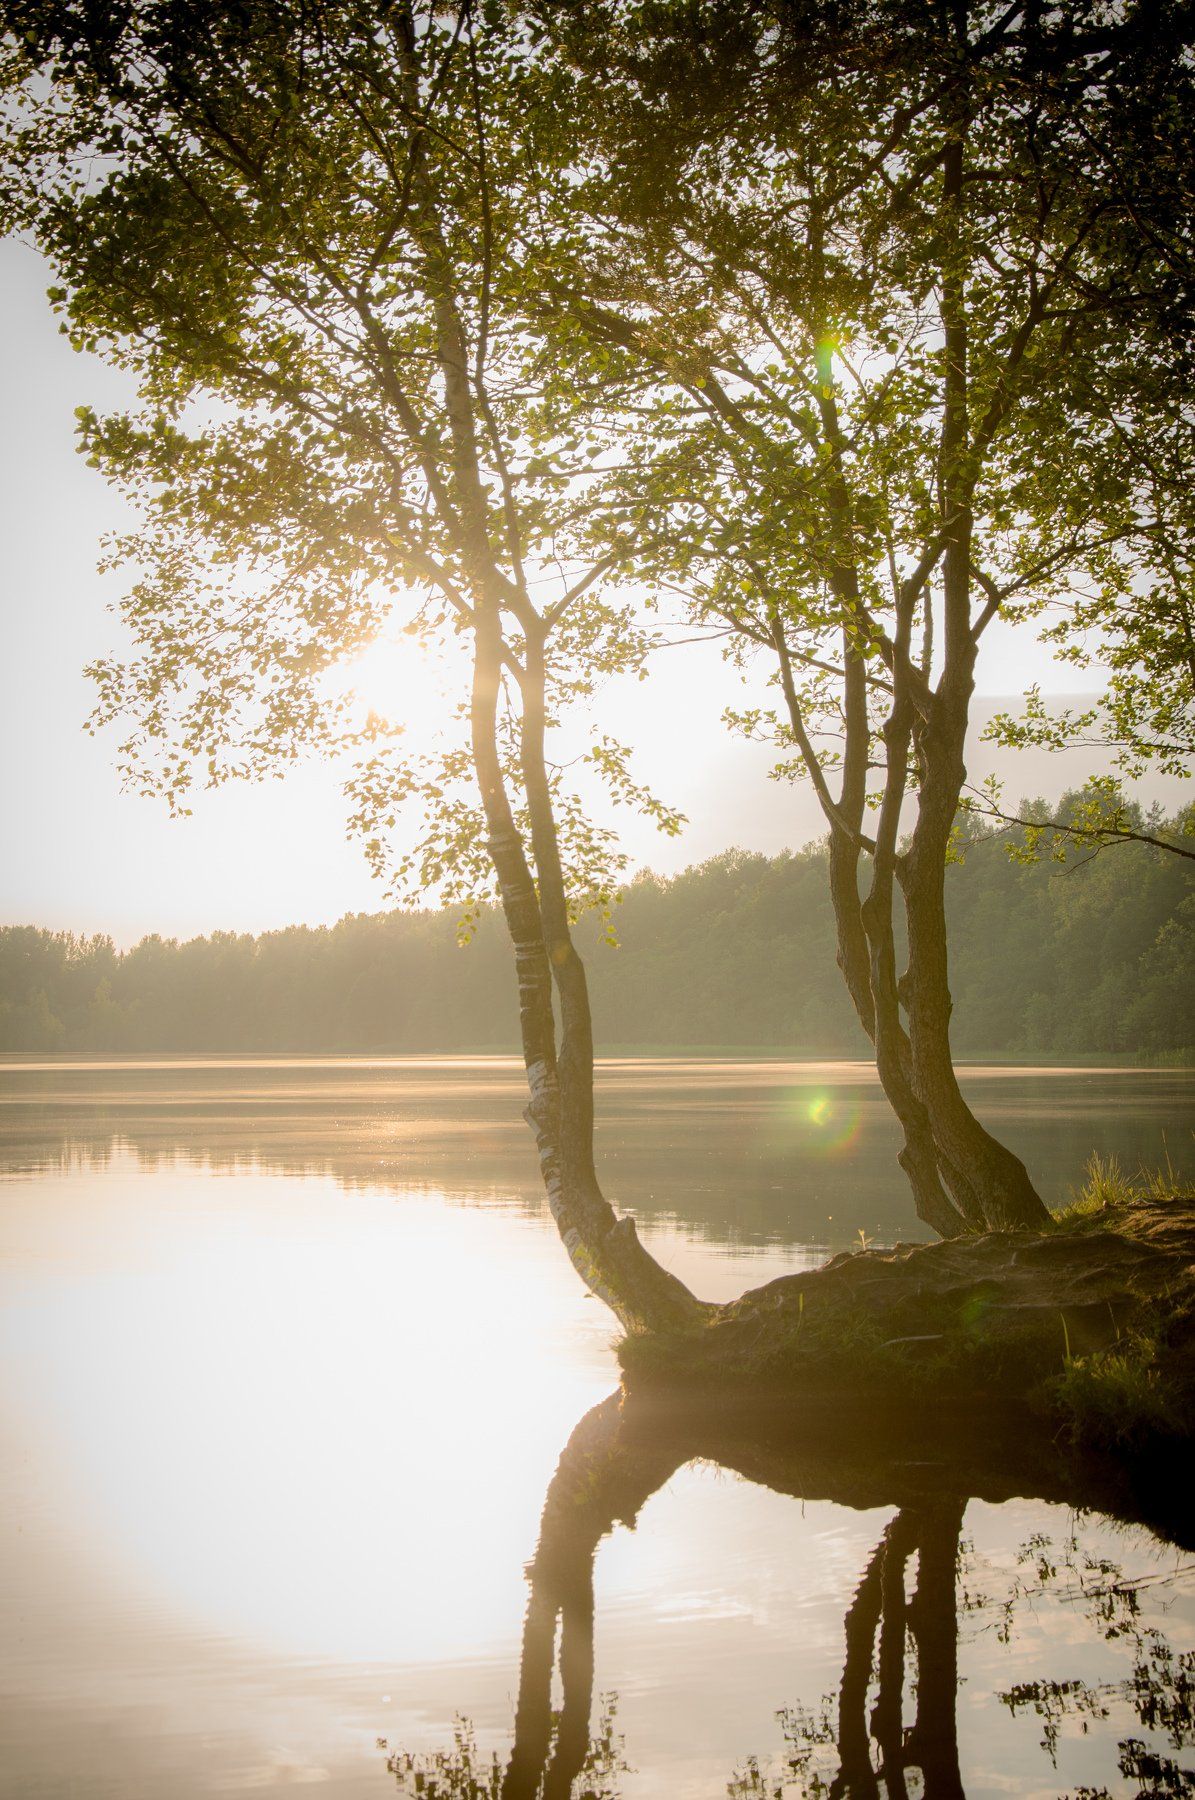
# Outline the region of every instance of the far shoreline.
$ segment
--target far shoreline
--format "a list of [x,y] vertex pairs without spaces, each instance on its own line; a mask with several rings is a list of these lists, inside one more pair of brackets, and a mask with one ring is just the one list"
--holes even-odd
[[[59,1052],[0,1050],[0,1069],[37,1070],[225,1067],[318,1066],[358,1065],[380,1067],[477,1065],[522,1068],[522,1058],[515,1046],[464,1046],[419,1049],[379,1047],[366,1049],[94,1051],[72,1050]],[[871,1058],[780,1047],[708,1044],[704,1045],[615,1044],[597,1052],[595,1062],[598,1069],[636,1062],[681,1063],[735,1063],[744,1065],[875,1071]],[[1024,1056],[968,1054],[954,1058],[959,1075],[1039,1074],[1179,1074],[1195,1072],[1195,1061],[1150,1060],[1139,1054],[1104,1053],[1056,1059],[1027,1052]]]

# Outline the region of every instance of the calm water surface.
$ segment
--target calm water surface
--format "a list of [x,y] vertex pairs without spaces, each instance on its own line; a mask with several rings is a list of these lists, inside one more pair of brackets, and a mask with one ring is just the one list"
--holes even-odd
[[[619,1437],[611,1318],[581,1291],[544,1218],[514,1065],[501,1059],[0,1064],[3,1650],[0,1792],[13,1797],[251,1795],[310,1784],[328,1797],[488,1793],[467,1768],[510,1757],[518,1708],[518,1777],[532,1793],[547,1754],[558,1790],[598,1796],[1180,1793],[1190,1715],[1195,1602],[1191,1552],[1132,1526],[1033,1500],[936,1506],[844,1505],[761,1455],[750,1472]],[[875,1079],[863,1066],[624,1061],[603,1069],[599,1132],[607,1187],[662,1257],[706,1297],[722,1298],[858,1240],[915,1236]],[[1047,1197],[1062,1200],[1091,1150],[1192,1170],[1194,1078],[1189,1072],[980,1070],[967,1076],[976,1110],[1022,1153]],[[566,1678],[551,1665],[559,1616]],[[551,1753],[548,1706],[563,1710]]]

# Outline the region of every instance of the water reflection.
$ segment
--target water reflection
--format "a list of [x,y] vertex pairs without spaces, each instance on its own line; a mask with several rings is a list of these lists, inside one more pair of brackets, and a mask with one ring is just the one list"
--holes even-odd
[[[905,1449],[931,1448],[929,1459],[897,1454],[881,1441],[861,1485],[861,1454],[836,1455],[838,1432],[815,1425],[811,1447],[783,1428],[766,1430],[696,1406],[681,1421],[615,1393],[589,1411],[571,1435],[547,1492],[529,1585],[510,1757],[482,1759],[467,1721],[459,1720],[452,1747],[421,1755],[394,1750],[386,1761],[402,1792],[442,1800],[617,1800],[630,1769],[617,1728],[617,1695],[604,1695],[594,1726],[595,1558],[600,1542],[619,1525],[632,1528],[647,1501],[693,1456],[712,1456],[789,1496],[828,1493],[845,1506],[874,1502],[877,1483],[904,1499],[880,1534],[844,1613],[842,1670],[836,1693],[779,1709],[785,1749],[779,1759],[751,1755],[724,1785],[731,1800],[966,1800],[958,1727],[960,1626],[983,1614],[1007,1643],[1015,1633],[1018,1612],[1050,1595],[1083,1603],[1095,1634],[1132,1641],[1132,1674],[1118,1683],[1075,1678],[1025,1680],[994,1696],[1013,1718],[1025,1713],[1042,1723],[1040,1748],[1054,1770],[1064,1722],[1107,1721],[1116,1705],[1133,1713],[1138,1730],[1115,1741],[1113,1782],[1133,1781],[1139,1797],[1195,1794],[1195,1772],[1172,1757],[1195,1741],[1195,1652],[1175,1652],[1161,1628],[1140,1618],[1140,1589],[1159,1580],[1157,1572],[1132,1582],[1113,1559],[1089,1552],[1073,1526],[1060,1554],[1041,1532],[1020,1548],[1011,1581],[988,1567],[963,1536],[968,1499],[957,1482],[974,1449],[955,1460],[941,1438]],[[1076,1501],[1083,1473],[1041,1446],[1037,1485]],[[989,1485],[1015,1490],[1025,1478],[1023,1460],[988,1440]],[[1083,1785],[1074,1800],[1100,1800],[1112,1790]],[[1105,1497],[1104,1474],[1090,1470],[1095,1498]],[[983,1591],[995,1573],[1001,1592]],[[552,1704],[557,1677],[562,1704]]]
[[[543,1214],[513,1065],[407,1061],[6,1069],[0,1079],[0,1609],[0,1800],[206,1800],[311,1783],[329,1800],[396,1800],[379,1736],[444,1793],[501,1795],[516,1714],[527,1779],[566,1778],[586,1738],[573,1792],[705,1800],[736,1779],[740,1796],[811,1793],[837,1779],[845,1616],[881,1537],[913,1528],[943,1493],[967,1501],[955,1726],[968,1798],[1145,1791],[1147,1758],[1176,1757],[1164,1715],[1190,1713],[1176,1672],[1171,1702],[1151,1640],[1078,1619],[1059,1593],[1117,1584],[1079,1556],[1047,1577],[1013,1553],[1032,1533],[1060,1545],[1076,1501],[1182,1538],[1190,1473],[1171,1467],[1142,1485],[1079,1490],[1055,1475],[1056,1451],[1015,1435],[995,1460],[981,1427],[914,1448],[859,1422],[823,1443],[810,1420],[667,1419],[624,1406],[607,1437],[590,1416],[586,1456],[566,1458],[552,1491],[561,1529],[544,1531],[531,1618],[522,1574],[569,1428],[616,1380],[611,1322],[576,1281]],[[676,1061],[617,1065],[603,1076],[602,1131],[618,1197],[640,1212],[654,1248],[702,1294],[726,1296],[822,1257],[831,1232],[908,1225],[869,1071]],[[1094,1142],[1135,1164],[1189,1108],[1192,1074],[1015,1074],[982,1076],[985,1116],[1007,1106],[1066,1180]],[[1160,1539],[1136,1531],[1131,1556],[1098,1519],[1080,1534],[1090,1556],[1158,1574],[1137,1622],[1175,1645],[1193,1640],[1191,1583],[1177,1601]],[[880,1666],[895,1670],[896,1589],[876,1622],[862,1724],[876,1778],[897,1730]],[[906,1557],[902,1747],[917,1723],[916,1547]],[[825,1096],[860,1118],[851,1143],[833,1148]],[[454,1707],[474,1720],[477,1744],[451,1736]],[[1143,1725],[1129,1695],[1135,1683],[1155,1708]],[[910,1800],[923,1788],[924,1764],[905,1770]],[[555,1692],[543,1727],[544,1658]],[[571,1703],[560,1720],[562,1655]]]
[[[344,1185],[408,1189],[414,1184],[541,1209],[538,1175],[522,1115],[523,1072],[514,1058],[407,1058],[33,1062],[0,1059],[0,1175],[103,1163],[116,1146],[150,1169],[179,1154],[217,1172],[252,1166],[297,1175],[329,1174]],[[888,1242],[916,1227],[902,1182],[894,1176],[897,1130],[870,1064],[662,1058],[609,1060],[600,1067],[597,1102],[601,1165],[620,1207],[646,1220],[679,1219],[711,1241],[842,1246],[860,1231]],[[1050,1203],[1064,1201],[1092,1152],[1116,1156],[1130,1170],[1171,1160],[1178,1171],[1195,1170],[1195,1072],[1188,1070],[1104,1070],[973,1067],[960,1071],[970,1102],[1001,1139],[1014,1144]]]

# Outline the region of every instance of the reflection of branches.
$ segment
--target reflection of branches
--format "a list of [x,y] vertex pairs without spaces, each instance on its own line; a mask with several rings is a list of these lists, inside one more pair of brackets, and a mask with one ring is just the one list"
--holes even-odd
[[[824,1698],[818,1712],[797,1705],[778,1714],[785,1736],[785,1771],[778,1779],[752,1757],[728,1789],[732,1800],[776,1800],[789,1793],[816,1800],[908,1800],[910,1771],[920,1771],[924,1800],[962,1800],[956,1731],[957,1649],[955,1578],[963,1501],[947,1500],[902,1509],[889,1524],[865,1569],[845,1618],[845,1655],[836,1708],[831,1697]],[[907,1649],[912,1645],[918,1670],[916,1715],[911,1728],[904,1726],[903,1699]],[[914,1554],[917,1559],[917,1583],[911,1598],[906,1593],[906,1573]],[[876,1696],[869,1720],[866,1702],[874,1687]]]
[[[387,1757],[387,1769],[395,1776],[399,1791],[417,1796],[422,1800],[502,1800],[503,1772],[500,1756],[492,1752],[488,1760],[479,1752],[471,1723],[459,1717],[454,1726],[452,1748],[422,1755],[400,1752]],[[604,1696],[595,1735],[589,1740],[578,1772],[584,1783],[584,1800],[618,1800],[617,1779],[628,1768],[622,1756],[622,1743],[615,1729],[615,1696]],[[553,1714],[552,1735],[555,1740],[561,1716]]]
[[[1185,1566],[1127,1581],[1116,1563],[1081,1548],[1074,1531],[1060,1551],[1044,1533],[1031,1537],[1018,1554],[1007,1592],[994,1599],[974,1585],[974,1558],[959,1541],[966,1500],[944,1478],[944,1465],[909,1492],[906,1460],[895,1486],[902,1503],[866,1565],[845,1616],[843,1665],[838,1691],[815,1707],[797,1704],[778,1713],[786,1744],[781,1768],[749,1756],[725,1790],[736,1800],[964,1800],[957,1735],[958,1621],[994,1614],[1000,1639],[1009,1642],[1019,1607],[1041,1596],[1083,1604],[1102,1638],[1127,1637],[1136,1651],[1131,1678],[1104,1684],[1065,1679],[1022,1682],[998,1698],[1013,1714],[1030,1709],[1043,1723],[1043,1747],[1053,1760],[1065,1720],[1105,1721],[1114,1702],[1130,1702],[1143,1732],[1163,1734],[1174,1749],[1190,1740],[1195,1689],[1195,1654],[1175,1655],[1161,1633],[1140,1619],[1141,1588],[1187,1573]],[[826,1461],[810,1441],[780,1440],[765,1427],[728,1428],[723,1414],[695,1411],[672,1422],[616,1393],[584,1416],[566,1446],[546,1496],[536,1553],[531,1562],[513,1746],[508,1762],[481,1759],[468,1724],[459,1720],[451,1749],[426,1756],[392,1755],[387,1764],[405,1790],[444,1800],[568,1800],[574,1791],[590,1800],[616,1800],[626,1763],[615,1727],[615,1696],[606,1696],[591,1733],[594,1676],[594,1561],[599,1542],[618,1523],[629,1524],[678,1467],[697,1458],[713,1461],[781,1493],[842,1496],[850,1504],[878,1504],[874,1470],[863,1494],[857,1463]],[[1138,1795],[1195,1795],[1195,1779],[1145,1737],[1125,1737],[1117,1746],[1120,1774],[1143,1784]],[[905,1686],[915,1668],[913,1719],[906,1723]],[[559,1711],[552,1707],[553,1676],[558,1669],[563,1697]],[[1099,1800],[1106,1790],[1083,1789],[1073,1800]]]
[[[1126,1626],[1135,1643],[1133,1674],[1121,1682],[1091,1683],[1079,1678],[1061,1680],[1045,1679],[1020,1683],[999,1696],[1012,1715],[1030,1709],[1043,1723],[1042,1745],[1054,1763],[1062,1725],[1068,1718],[1106,1720],[1115,1701],[1131,1704],[1143,1729],[1163,1733],[1169,1746],[1180,1751],[1195,1741],[1195,1652],[1175,1653],[1166,1638],[1155,1626]],[[1118,1742],[1118,1765],[1123,1776],[1143,1781],[1141,1795],[1195,1795],[1195,1769],[1183,1768],[1170,1757],[1130,1734]],[[1117,1635],[1116,1626],[1107,1635]]]
[[[387,1765],[403,1787],[409,1782],[414,1792],[454,1800],[566,1800],[581,1774],[590,1800],[615,1800],[617,1776],[626,1769],[614,1724],[614,1697],[605,1698],[596,1733],[590,1736],[593,1677],[593,1562],[599,1541],[618,1522],[628,1523],[685,1458],[681,1448],[629,1445],[622,1434],[622,1396],[617,1392],[584,1416],[566,1445],[546,1496],[536,1553],[528,1568],[530,1594],[524,1629],[513,1749],[504,1774],[497,1761],[480,1763],[469,1728],[458,1724],[453,1750],[422,1757],[391,1755]],[[563,1705],[557,1713],[552,1708],[552,1676],[558,1657],[563,1693]]]

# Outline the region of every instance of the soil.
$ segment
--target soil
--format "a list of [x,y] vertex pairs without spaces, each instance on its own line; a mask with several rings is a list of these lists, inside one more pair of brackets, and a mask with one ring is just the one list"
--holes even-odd
[[1141,1199],[1038,1232],[1010,1232],[839,1254],[818,1270],[780,1278],[713,1312],[693,1329],[624,1339],[620,1354],[628,1389],[735,1389],[745,1394],[788,1392],[831,1408],[933,1404],[953,1412],[1031,1415],[1041,1424],[1105,1447],[1195,1439],[1195,1196]]

